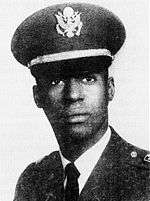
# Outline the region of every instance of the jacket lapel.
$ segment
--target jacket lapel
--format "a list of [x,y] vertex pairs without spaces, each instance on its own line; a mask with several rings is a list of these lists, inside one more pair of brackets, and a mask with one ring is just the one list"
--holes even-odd
[[117,168],[121,166],[120,161],[120,147],[121,141],[120,143],[121,138],[115,133],[111,127],[111,136],[110,140],[103,153],[92,172],[80,195],[80,201],[84,200],[85,201],[99,200],[100,201],[107,201],[115,200],[116,196],[118,201],[119,199],[119,193],[116,185],[118,178],[120,168]]

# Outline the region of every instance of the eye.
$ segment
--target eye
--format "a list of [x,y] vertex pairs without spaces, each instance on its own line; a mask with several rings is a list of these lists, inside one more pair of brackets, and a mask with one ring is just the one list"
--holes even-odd
[[63,85],[63,80],[62,80],[58,78],[57,78],[53,80],[51,80],[50,85],[54,86],[59,85]]
[[53,78],[55,79],[49,78],[51,79],[39,79],[38,82],[42,87],[47,88],[55,86],[62,86],[64,84],[64,80],[59,78]]
[[85,83],[92,83],[96,81],[96,80],[95,76],[91,75],[86,75],[88,76],[84,76],[82,79],[82,82]]

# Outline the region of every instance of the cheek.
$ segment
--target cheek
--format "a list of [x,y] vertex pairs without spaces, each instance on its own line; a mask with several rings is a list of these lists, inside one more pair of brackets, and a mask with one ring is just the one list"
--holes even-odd
[[55,90],[49,90],[47,93],[47,95],[45,101],[45,105],[44,110],[47,115],[49,119],[54,118],[56,117],[54,116],[59,116],[59,112],[60,114],[63,109],[62,104],[62,93]]
[[49,90],[48,93],[47,98],[47,102],[48,102],[53,105],[55,106],[55,105],[59,104],[60,100],[61,102],[62,96],[62,90],[60,89],[55,90],[53,89],[54,90]]
[[57,121],[57,124],[59,119],[61,122],[63,108],[61,100],[61,95],[57,93],[54,91],[49,91],[47,95],[46,100],[45,108],[43,108],[46,115],[51,124],[54,125]]
[[86,93],[87,95],[88,93],[87,98],[86,96],[89,106],[89,107],[98,108],[96,107],[101,107],[101,104],[102,106],[104,102],[105,104],[106,98],[106,92],[105,88],[101,86],[101,87],[98,85],[99,86],[95,85],[97,86],[90,87]]
[[51,89],[48,91],[48,95],[49,99],[54,99],[52,100],[56,99],[59,99],[61,95],[61,89]]

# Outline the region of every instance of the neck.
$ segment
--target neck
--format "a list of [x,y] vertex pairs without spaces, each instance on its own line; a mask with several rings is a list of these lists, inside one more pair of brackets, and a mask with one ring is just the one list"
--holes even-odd
[[98,142],[102,137],[105,133],[108,127],[108,119],[105,119],[102,125],[101,124],[97,132],[93,135],[92,136],[91,134],[92,138],[80,140],[71,140],[73,141],[69,142],[69,146],[67,143],[59,143],[60,149],[62,153],[63,156],[68,160],[72,162],[73,162],[78,158],[86,151]]

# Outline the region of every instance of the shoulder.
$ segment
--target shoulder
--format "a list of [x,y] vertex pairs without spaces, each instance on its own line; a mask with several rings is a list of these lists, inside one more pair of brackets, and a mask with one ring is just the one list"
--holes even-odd
[[21,175],[21,177],[31,176],[39,173],[40,172],[52,169],[56,167],[60,162],[60,159],[59,152],[57,151],[53,152],[51,154],[47,155],[40,159],[34,162],[27,166],[27,167],[23,172]]
[[127,164],[131,166],[145,170],[150,170],[150,151],[145,150],[138,147],[128,142],[116,133],[114,129],[111,127],[113,141],[117,144],[115,146],[119,153],[120,160],[124,165]]
[[140,148],[128,142],[120,136],[111,128],[112,133],[111,140],[111,145],[113,152],[115,159],[111,159],[115,161],[114,163],[114,167],[112,171],[116,173],[114,173],[115,176],[117,171],[117,181],[120,188],[121,189],[123,189],[121,195],[125,197],[127,196],[132,197],[133,197],[133,200],[148,200],[149,197],[150,199],[150,187],[149,189],[150,183],[150,152],[146,150]]
[[56,151],[47,156],[45,156],[41,159],[28,165],[27,167],[20,176],[17,183],[15,193],[15,197],[14,201],[30,199],[31,200],[36,198],[38,186],[40,187],[47,179],[47,178],[51,178],[53,176],[52,174],[52,170],[57,169],[61,164],[60,156],[58,151]]

